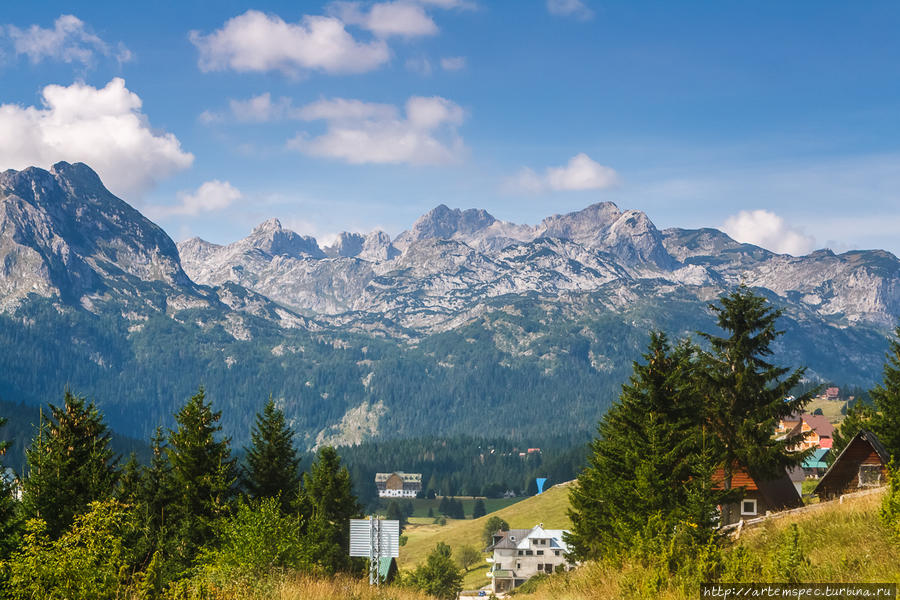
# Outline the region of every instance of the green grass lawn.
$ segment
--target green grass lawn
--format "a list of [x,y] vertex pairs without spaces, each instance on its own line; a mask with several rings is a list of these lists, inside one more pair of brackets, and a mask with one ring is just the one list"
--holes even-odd
[[[398,563],[401,569],[411,569],[422,561],[438,542],[447,543],[454,550],[464,545],[470,544],[481,550],[481,537],[485,522],[493,515],[489,514],[478,519],[453,520],[448,518],[446,525],[442,526],[433,524],[433,519],[418,517],[413,518],[404,533],[408,538],[406,545],[400,548],[400,555]],[[568,484],[561,484],[551,488],[540,495],[523,499],[498,510],[494,514],[508,522],[511,528],[530,528],[540,523],[544,523],[545,527],[555,529],[568,529],[571,524],[567,514],[569,506],[568,497]],[[486,575],[487,563],[482,563],[465,574],[464,587],[469,590],[489,584]],[[483,558],[490,556],[484,553]]]
[[815,398],[805,407],[804,411],[811,414],[817,409],[822,409],[822,414],[832,423],[838,423],[844,419],[844,415],[841,414],[841,410],[845,403],[843,400],[831,401],[821,398]]
[[[439,516],[438,510],[441,499],[439,497],[434,499],[412,499],[414,508],[413,517],[427,517],[430,508],[433,512],[434,516]],[[524,497],[518,497],[514,498],[482,498],[485,504],[485,508],[488,513],[503,509],[524,499]],[[456,497],[456,499],[461,501],[463,505],[464,511],[467,517],[471,517],[476,498],[468,497]],[[406,503],[402,499],[400,503]]]

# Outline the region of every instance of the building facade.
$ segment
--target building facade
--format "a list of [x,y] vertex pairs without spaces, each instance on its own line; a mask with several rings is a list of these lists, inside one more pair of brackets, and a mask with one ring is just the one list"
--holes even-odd
[[888,453],[875,434],[864,429],[858,433],[845,447],[822,477],[814,491],[821,500],[830,500],[844,494],[880,487],[887,484],[887,466],[890,460]]
[[422,489],[422,475],[417,473],[393,472],[391,473],[376,473],[375,478],[375,483],[378,490],[379,497],[386,498],[415,498]]
[[493,593],[507,593],[539,573],[549,574],[561,570],[567,570],[571,567],[568,558],[568,548],[563,539],[564,530],[544,529],[542,523],[531,529],[514,529],[507,531],[498,531],[493,537],[493,544],[486,549],[494,554],[487,559],[491,566],[488,572]]

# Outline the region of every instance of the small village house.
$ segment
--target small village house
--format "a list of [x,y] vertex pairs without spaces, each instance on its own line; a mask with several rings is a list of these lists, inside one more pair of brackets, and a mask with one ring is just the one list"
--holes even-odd
[[801,451],[813,448],[832,448],[834,429],[833,425],[825,416],[802,413],[788,416],[780,420],[775,429],[775,436],[779,439],[795,436],[802,433],[803,437],[801,442],[793,449]]
[[863,429],[848,443],[822,477],[814,491],[821,500],[830,500],[844,494],[880,487],[886,484],[889,455],[875,434]]
[[[800,494],[786,471],[776,478],[753,477],[745,467],[736,466],[733,470],[732,481],[732,489],[742,488],[743,494],[742,499],[731,506],[730,517],[727,522],[723,521],[721,525],[729,525],[745,519],[752,519],[764,515],[769,512],[775,512],[799,507],[803,505]],[[723,489],[724,485],[724,470],[721,466],[715,472],[712,477],[714,488]]]
[[375,478],[375,482],[379,497],[384,498],[415,498],[422,489],[422,475],[419,473],[407,473],[399,471],[390,473],[376,473]]
[[493,537],[493,542],[486,550],[493,553],[491,558],[487,559],[491,566],[487,574],[491,581],[491,589],[493,593],[507,593],[539,573],[549,574],[559,570],[567,570],[570,566],[567,558],[568,548],[563,539],[566,530],[544,529],[542,523],[531,529],[514,529],[496,532]]

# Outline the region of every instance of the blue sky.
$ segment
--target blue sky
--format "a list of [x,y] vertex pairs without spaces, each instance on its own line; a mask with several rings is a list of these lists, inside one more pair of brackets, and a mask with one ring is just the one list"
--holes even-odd
[[272,215],[297,231],[326,239],[339,231],[383,228],[394,236],[435,205],[485,208],[500,219],[529,223],[604,200],[645,211],[658,226],[723,227],[738,238],[796,254],[820,247],[900,249],[900,6],[895,2],[738,3],[571,0],[388,0],[381,2],[238,2],[194,3],[49,2],[9,4],[0,17],[0,169],[50,165],[58,159],[85,161],[99,171],[112,190],[162,225],[176,240],[195,235],[223,244],[243,236],[258,222]]

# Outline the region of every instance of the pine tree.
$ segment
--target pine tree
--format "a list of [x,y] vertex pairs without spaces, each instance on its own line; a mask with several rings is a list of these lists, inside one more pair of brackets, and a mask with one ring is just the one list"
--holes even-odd
[[[14,496],[14,481],[6,477],[6,473],[2,473],[0,477],[0,561],[4,560],[15,548],[18,542],[17,537],[20,522],[17,512],[17,503]],[[0,446],[0,456],[5,455],[10,445],[10,441],[1,441]],[[0,428],[7,424],[7,419],[0,416]]]
[[485,502],[480,498],[475,500],[473,508],[472,518],[475,519],[485,516],[486,512]]
[[664,334],[653,331],[644,364],[634,363],[634,372],[628,383],[623,386],[620,398],[605,414],[598,427],[598,436],[592,443],[588,466],[578,477],[578,483],[570,492],[572,528],[567,540],[575,556],[582,559],[595,558],[627,549],[635,538],[642,535],[650,518],[656,518],[661,524],[660,535],[669,535],[680,519],[686,518],[684,511],[688,503],[686,483],[698,475],[693,468],[699,440],[700,406],[693,379],[693,357],[696,351],[686,342],[672,349]]
[[298,468],[300,462],[293,444],[293,431],[286,425],[283,412],[276,407],[271,396],[265,406],[262,414],[256,413],[256,423],[251,433],[252,446],[247,449],[247,466],[244,483],[251,498],[269,498],[280,497],[283,511],[288,512],[298,490],[300,478]]
[[141,489],[142,475],[142,470],[135,453],[132,452],[123,467],[118,483],[115,495],[118,500],[125,504],[134,505],[138,503]]
[[73,522],[74,517],[87,511],[89,503],[112,498],[118,478],[117,459],[109,447],[110,435],[101,415],[93,403],[66,390],[62,407],[50,406],[50,418],[44,421],[42,416],[37,435],[26,453],[29,471],[24,483],[24,513],[30,518],[40,518],[46,522],[48,534],[55,539]]
[[439,599],[455,599],[462,588],[463,575],[457,567],[453,560],[450,546],[442,542],[439,542],[427,557],[425,563],[419,566],[412,574],[412,580],[415,586],[427,593]]
[[352,482],[347,468],[342,466],[337,451],[329,445],[320,449],[308,472],[303,475],[303,487],[295,502],[300,514],[308,520],[307,543],[324,549],[317,560],[319,566],[329,571],[346,570],[351,565],[347,556],[349,545],[349,519],[362,517],[362,509],[352,491]]
[[858,432],[863,429],[874,429],[877,425],[876,420],[877,414],[874,408],[870,405],[858,400],[851,405],[846,411],[845,419],[840,424],[839,428],[834,431],[833,438],[833,444],[832,448],[828,454],[829,459],[833,461]]
[[212,411],[211,403],[206,402],[204,391],[202,387],[176,415],[177,429],[170,431],[167,452],[170,465],[173,496],[172,511],[176,526],[177,551],[182,564],[189,564],[193,559],[198,548],[206,544],[212,539],[214,521],[225,514],[233,494],[236,480],[234,463],[231,457],[228,438],[215,439],[221,428],[219,424],[221,413]]
[[[815,388],[792,399],[790,393],[803,378],[806,368],[790,369],[776,366],[767,361],[773,352],[770,346],[785,332],[776,330],[775,323],[782,311],[772,308],[764,297],[755,294],[743,284],[737,290],[719,299],[719,303],[709,305],[716,315],[718,325],[726,334],[725,338],[699,333],[710,343],[711,351],[703,354],[702,369],[702,390],[705,396],[705,424],[707,431],[715,437],[724,473],[723,487],[727,491],[731,490],[734,465],[741,465],[760,477],[776,476],[788,467],[798,465],[809,453],[791,451],[802,439],[803,433],[777,440],[772,434],[777,420],[801,411],[819,389]],[[730,503],[723,506],[723,522],[730,522]]]
[[157,427],[151,441],[151,458],[150,465],[143,471],[140,486],[139,503],[153,548],[159,548],[171,521],[172,505],[175,499],[171,470],[166,444],[165,435],[161,427]]
[[895,331],[895,337],[891,342],[884,367],[882,383],[871,390],[870,394],[879,413],[874,420],[874,431],[891,457],[900,458],[900,340],[900,326]]

